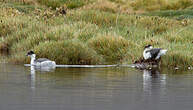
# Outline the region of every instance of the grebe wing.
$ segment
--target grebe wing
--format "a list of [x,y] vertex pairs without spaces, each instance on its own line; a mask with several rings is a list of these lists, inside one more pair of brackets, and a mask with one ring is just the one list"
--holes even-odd
[[154,48],[148,51],[149,53],[150,51],[151,57],[152,58],[156,58],[159,53],[161,49],[162,48]]
[[51,61],[49,59],[45,58],[40,58],[34,61],[39,62],[41,62],[39,63],[46,61]]

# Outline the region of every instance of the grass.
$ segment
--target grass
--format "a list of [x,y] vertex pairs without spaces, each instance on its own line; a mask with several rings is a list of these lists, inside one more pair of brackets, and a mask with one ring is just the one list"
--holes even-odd
[[140,9],[149,10],[147,11],[162,10],[173,10],[184,9],[193,5],[193,1],[191,0],[171,0],[173,1],[167,0],[136,0],[137,1],[133,1],[131,4],[134,8],[135,10]]
[[[189,5],[193,2],[189,0],[175,0],[172,2],[167,2],[164,0],[149,0],[145,1],[137,0],[135,2],[120,0],[54,0],[24,0],[24,2],[20,0],[10,1],[8,0],[0,5],[0,49],[2,53],[9,52],[8,60],[9,62],[20,63],[29,63],[29,58],[25,56],[26,52],[30,50],[34,50],[38,57],[45,57],[56,61],[57,64],[115,64],[120,63],[129,64],[142,57],[143,47],[148,44],[151,44],[155,47],[159,47],[168,49],[168,53],[162,58],[161,65],[165,67],[169,66],[189,66],[193,65],[193,32],[192,5]],[[68,12],[65,15],[60,11],[64,9]],[[178,4],[177,6],[172,4]]]
[[108,62],[116,63],[120,61],[124,58],[128,51],[129,43],[126,39],[121,37],[107,36],[97,36],[93,38],[88,41],[88,46],[95,50],[98,53],[96,54],[102,55],[104,59]]
[[193,9],[187,9],[183,10],[174,10],[176,11],[172,10],[168,10],[159,12],[157,11],[152,12],[148,13],[143,14],[145,15],[152,16],[157,16],[170,18],[174,18],[178,20],[187,19],[192,19],[193,17]]
[[61,6],[66,5],[67,8],[72,9],[81,7],[85,5],[86,4],[90,3],[92,1],[90,0],[36,0],[39,4],[44,5],[48,7],[50,7],[54,9],[56,9],[56,8]]

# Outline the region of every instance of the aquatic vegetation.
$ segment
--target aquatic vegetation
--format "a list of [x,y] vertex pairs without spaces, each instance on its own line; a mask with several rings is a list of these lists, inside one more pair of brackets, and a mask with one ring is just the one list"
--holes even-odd
[[[74,40],[62,41],[47,41],[38,45],[34,47],[34,51],[36,51],[37,55],[43,57],[49,58],[55,60],[57,63],[62,64],[98,64],[102,63],[103,58],[99,55],[97,55],[95,51],[79,41],[80,40],[72,39]],[[50,47],[48,50],[47,47]]]
[[[119,0],[103,0],[105,1],[97,0],[54,0],[54,4],[52,0],[27,0],[9,1],[3,3],[0,7],[0,49],[2,53],[7,52],[9,53],[8,61],[16,63],[29,63],[29,59],[24,55],[27,51],[32,50],[36,52],[38,57],[45,57],[55,61],[58,64],[115,64],[119,63],[130,64],[141,58],[144,46],[150,44],[155,47],[168,49],[168,53],[161,60],[161,66],[189,66],[193,65],[193,48],[192,44],[193,40],[193,16],[191,6],[192,1],[188,0],[176,0],[170,3],[163,0],[155,1],[157,0],[147,0],[152,1],[149,5],[148,1],[136,0],[135,2]],[[166,10],[166,11],[161,11],[147,12],[151,10]],[[182,10],[173,10],[167,11],[169,9],[179,9],[180,6]],[[180,4],[177,8],[171,4]],[[159,3],[159,7],[154,8],[153,6],[157,6]]]
[[122,61],[125,56],[127,55],[129,44],[129,42],[125,39],[121,37],[107,36],[98,36],[96,37],[95,37],[89,40],[88,43],[89,47],[93,48],[98,54],[103,56],[104,60],[105,58],[107,62],[109,62],[114,63]]

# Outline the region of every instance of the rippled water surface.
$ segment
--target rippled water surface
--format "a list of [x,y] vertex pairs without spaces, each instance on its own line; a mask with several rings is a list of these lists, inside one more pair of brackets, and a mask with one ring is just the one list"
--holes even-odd
[[0,110],[193,110],[193,72],[191,71],[184,72],[178,71],[173,71],[173,72],[164,70],[164,71],[155,70],[151,71],[143,70],[137,70],[129,68],[118,68],[114,67],[108,68],[57,68],[54,70],[47,72],[43,71],[35,70],[29,67],[14,65],[4,64],[0,64]]

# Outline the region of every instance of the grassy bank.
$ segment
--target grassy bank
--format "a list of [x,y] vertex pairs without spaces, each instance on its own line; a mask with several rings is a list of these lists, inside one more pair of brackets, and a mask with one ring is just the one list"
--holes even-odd
[[[161,66],[188,66],[193,65],[193,16],[192,11],[193,13],[192,5],[186,5],[193,2],[190,0],[176,0],[170,3],[165,0],[159,0],[164,3],[155,2],[157,1],[150,0],[152,4],[145,3],[139,0],[135,2],[128,2],[120,0],[106,0],[102,1],[98,0],[58,0],[46,2],[46,0],[37,0],[33,1],[27,0],[22,1],[18,0],[12,1],[1,2],[0,11],[0,37],[1,35],[0,44],[0,49],[2,53],[8,52],[10,54],[8,61],[16,63],[29,63],[29,59],[25,55],[28,50],[33,50],[37,53],[37,57],[45,57],[55,61],[59,64],[102,64],[131,63],[138,59],[142,56],[143,47],[148,44],[151,44],[155,47],[159,47],[168,49],[167,55],[162,58]],[[150,7],[157,4],[159,7],[154,9],[150,12]],[[173,8],[173,4],[178,4],[178,8]],[[67,14],[62,13],[64,9],[67,10]],[[168,9],[176,9],[174,10],[167,11]]]

